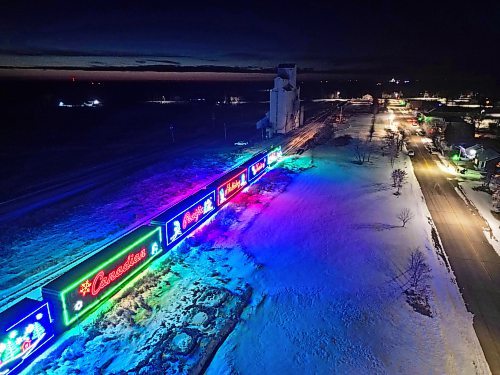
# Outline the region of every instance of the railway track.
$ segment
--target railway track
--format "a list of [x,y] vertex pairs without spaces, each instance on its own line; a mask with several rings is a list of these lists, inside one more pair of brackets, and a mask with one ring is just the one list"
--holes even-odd
[[[47,268],[38,274],[38,278],[30,282],[22,283],[16,289],[2,297],[3,304],[0,308],[0,312],[6,309],[28,295],[32,298],[38,299],[42,296],[39,293],[41,287],[55,279],[77,264],[102,250],[102,249],[110,244],[107,243],[97,249],[90,251],[75,258],[69,263],[62,265],[58,264]],[[312,139],[318,131],[320,127],[336,113],[336,108],[328,108],[309,118],[305,125],[293,134],[291,138],[284,140],[281,144],[284,155],[291,155],[297,153],[299,149],[304,147],[308,141]],[[141,225],[148,224],[154,217],[158,216],[161,212],[155,212],[140,222],[135,223],[118,234],[113,240],[117,240],[127,235]],[[148,160],[142,160],[137,163],[144,164]],[[210,182],[200,184],[200,186],[209,184]],[[178,203],[177,199],[172,205]],[[80,182],[79,178],[76,182]],[[48,191],[54,191],[49,189]]]

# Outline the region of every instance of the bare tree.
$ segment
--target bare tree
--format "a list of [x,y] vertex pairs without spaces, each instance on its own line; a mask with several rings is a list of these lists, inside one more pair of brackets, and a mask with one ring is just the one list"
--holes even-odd
[[395,170],[393,170],[391,174],[391,179],[392,177],[393,182],[392,186],[395,187],[397,187],[398,181],[398,172]]
[[368,150],[368,148],[366,144],[360,140],[359,139],[355,139],[353,143],[353,150],[356,161],[358,164],[362,164],[366,161]]
[[384,136],[384,143],[387,148],[391,148],[394,145],[395,141],[395,135],[394,131],[390,129],[386,129],[386,133]]
[[431,269],[425,261],[424,255],[417,246],[412,252],[408,261],[407,269],[408,273],[408,289],[419,295],[427,295],[429,288],[429,281],[431,277]]
[[367,158],[367,162],[370,162],[370,159],[372,154],[374,150],[374,147],[372,143],[368,143],[367,141],[366,146]]
[[400,141],[400,134],[395,132],[391,129],[386,129],[386,133],[384,136],[384,144],[383,148],[388,150],[387,153],[390,159],[391,166],[393,169],[395,160],[399,155],[399,151],[402,146],[402,141]]
[[374,113],[372,117],[371,128],[370,126],[369,137],[369,142],[372,142],[372,140],[375,130],[376,114]]
[[409,208],[403,208],[399,214],[398,213],[397,218],[401,221],[402,225],[402,227],[405,227],[406,223],[407,223],[412,219],[414,218],[414,214],[412,212]]
[[483,188],[487,188],[486,190],[490,189],[489,188],[489,186],[494,174],[492,171],[487,171],[485,178],[484,177],[483,182],[482,184]]
[[411,253],[405,272],[407,276],[407,280],[404,287],[404,293],[406,296],[406,300],[415,311],[427,316],[432,317],[432,311],[429,303],[430,289],[431,269],[425,261],[424,255],[417,246]]
[[388,155],[390,160],[391,168],[394,168],[395,159],[397,158],[398,154],[396,146],[393,143],[388,150]]
[[403,170],[398,168],[398,169],[393,170],[391,176],[393,180],[393,187],[397,187],[397,192],[394,194],[398,195],[400,194],[400,190],[402,186],[406,181],[407,175],[406,171]]

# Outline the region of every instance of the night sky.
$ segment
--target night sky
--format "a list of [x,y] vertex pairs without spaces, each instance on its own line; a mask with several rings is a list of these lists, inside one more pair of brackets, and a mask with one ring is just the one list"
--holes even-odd
[[299,67],[349,76],[364,76],[385,77],[397,75],[403,78],[446,75],[498,79],[500,37],[500,1],[470,1],[463,5],[458,2],[445,4],[440,1],[379,1],[367,2],[333,1],[296,3],[272,1],[262,2],[243,1],[221,2],[204,1],[198,4],[187,1],[82,1],[78,6],[72,1],[20,1],[1,2],[0,9],[0,65],[3,75],[14,74],[16,68],[79,67],[95,69],[141,67],[145,70],[160,66],[170,69],[191,66],[206,70],[213,66],[269,68],[281,62],[296,62]]

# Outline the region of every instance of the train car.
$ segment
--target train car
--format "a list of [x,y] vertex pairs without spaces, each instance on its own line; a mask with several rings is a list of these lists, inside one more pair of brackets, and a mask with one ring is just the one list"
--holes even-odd
[[54,328],[54,322],[48,303],[26,298],[16,304],[0,314],[0,374],[5,375],[18,373],[34,360],[41,352],[51,345],[55,335]]
[[267,171],[268,167],[268,159],[267,152],[261,152],[254,156],[249,160],[242,165],[246,166],[248,169],[248,178],[250,183],[254,182],[258,177],[262,175]]
[[190,196],[171,207],[151,221],[151,225],[161,228],[164,241],[164,248],[168,250],[175,246],[184,238],[193,231],[212,215],[216,212],[216,193],[214,189],[203,189]]
[[270,167],[274,165],[281,159],[282,155],[282,150],[281,146],[275,146],[271,148],[267,154],[268,157],[267,158],[268,166]]
[[58,332],[64,330],[95,309],[102,303],[110,299],[130,282],[156,258],[163,253],[162,242],[162,236],[160,228],[142,226],[112,243],[96,254],[88,258],[46,285],[42,289],[42,297],[50,303]]
[[211,183],[207,188],[211,190],[215,190],[216,194],[216,204],[218,209],[225,205],[233,198],[243,189],[249,184],[248,177],[248,166],[240,166],[235,168],[221,177]]
[[113,242],[95,254],[74,266],[59,277],[42,287],[43,302],[26,298],[0,314],[0,375],[14,374],[23,369],[46,348],[50,346],[55,336],[85,317],[124,288],[140,274],[149,264],[181,241],[238,194],[242,190],[261,176],[282,157],[281,145],[253,156],[246,162],[235,168],[197,192],[171,207],[151,221],[152,226],[142,226]]

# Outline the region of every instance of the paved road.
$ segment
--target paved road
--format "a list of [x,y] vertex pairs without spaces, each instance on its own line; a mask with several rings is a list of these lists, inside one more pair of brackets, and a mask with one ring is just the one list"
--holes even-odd
[[493,374],[500,374],[500,258],[484,236],[483,229],[486,225],[483,219],[468,207],[455,190],[456,182],[448,179],[444,172],[438,167],[435,161],[436,156],[430,155],[421,141],[420,137],[414,136],[411,140],[411,148],[415,150],[415,156],[412,160],[416,176],[420,184],[428,207],[439,234],[469,311],[474,314],[473,324],[488,363]]

